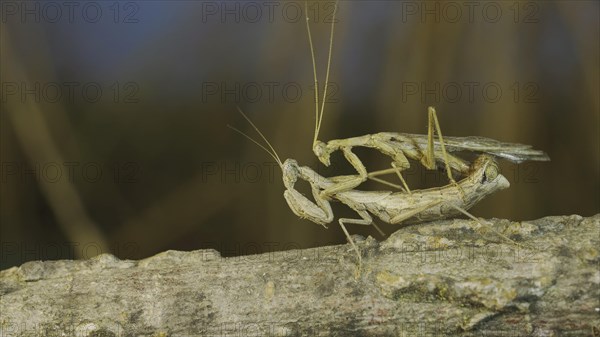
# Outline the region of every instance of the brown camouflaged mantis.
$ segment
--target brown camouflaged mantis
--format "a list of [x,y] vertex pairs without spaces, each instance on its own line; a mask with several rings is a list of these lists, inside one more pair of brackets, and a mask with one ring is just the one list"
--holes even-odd
[[[313,152],[324,165],[330,166],[330,155],[339,149],[358,174],[341,177],[321,192],[322,196],[326,197],[342,191],[354,189],[369,178],[392,187],[411,192],[400,172],[410,167],[409,159],[419,161],[426,169],[433,170],[443,166],[452,185],[457,185],[452,173],[453,171],[464,177],[469,174],[471,169],[468,162],[447,152],[457,152],[468,151],[478,153],[483,153],[502,158],[518,163],[529,160],[536,161],[548,161],[549,157],[544,152],[533,149],[528,145],[501,142],[493,139],[481,137],[443,137],[441,131],[436,112],[432,106],[428,108],[428,135],[388,132],[384,132],[349,138],[331,140],[325,143],[317,139],[319,134],[323,117],[329,79],[337,3],[336,0],[331,27],[325,85],[323,92],[323,99],[319,109],[319,91],[314,50],[308,17],[306,14],[306,26],[311,54],[315,92],[315,129],[313,143]],[[375,149],[388,156],[393,160],[391,164],[392,168],[369,173],[357,155],[352,152],[353,147],[366,147]],[[377,178],[378,175],[396,173],[402,183],[402,187],[384,180]],[[438,140],[434,139],[437,132]]]
[[[285,189],[284,196],[289,207],[298,217],[312,221],[325,227],[335,219],[328,198],[339,201],[358,213],[360,219],[341,218],[337,220],[356,254],[360,265],[362,260],[361,255],[344,224],[372,225],[381,232],[374,222],[371,214],[390,224],[399,224],[409,220],[413,223],[442,219],[456,216],[462,213],[470,217],[482,225],[481,221],[466,211],[488,195],[510,186],[508,180],[500,174],[493,157],[484,154],[479,156],[469,168],[469,173],[465,178],[454,184],[422,190],[413,190],[411,194],[404,192],[378,191],[362,191],[351,189],[335,192],[326,197],[322,196],[322,192],[338,183],[340,177],[325,178],[309,167],[301,166],[293,159],[287,159],[283,162],[266,138],[246,115],[239,109],[242,115],[258,133],[267,146],[261,144],[243,132],[232,126],[228,126],[250,140],[267,152],[280,166]],[[314,202],[309,199],[293,187],[299,179],[310,183]],[[504,239],[514,242],[502,234],[494,232]]]

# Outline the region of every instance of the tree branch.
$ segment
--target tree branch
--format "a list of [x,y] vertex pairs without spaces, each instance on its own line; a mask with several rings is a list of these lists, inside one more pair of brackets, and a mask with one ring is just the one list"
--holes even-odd
[[85,261],[34,261],[0,272],[0,336],[68,335],[83,336],[460,336],[528,336],[599,335],[600,295],[599,246],[600,214],[587,218],[576,216],[559,216],[520,222],[492,219],[494,230],[508,236],[520,246],[494,237],[494,233],[481,234],[472,230],[474,222],[456,219],[434,222],[402,228],[381,243],[371,238],[357,242],[363,254],[363,267],[358,271],[355,254],[345,245],[227,258],[212,250],[186,252],[168,251],[140,261],[120,260],[107,254]]

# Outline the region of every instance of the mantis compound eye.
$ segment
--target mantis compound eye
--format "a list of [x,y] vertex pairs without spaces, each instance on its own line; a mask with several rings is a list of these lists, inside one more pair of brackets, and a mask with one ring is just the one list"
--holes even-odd
[[495,163],[491,162],[490,162],[485,169],[484,172],[482,179],[482,183],[487,183],[485,182],[493,181],[498,176],[499,172],[499,168],[498,167]]

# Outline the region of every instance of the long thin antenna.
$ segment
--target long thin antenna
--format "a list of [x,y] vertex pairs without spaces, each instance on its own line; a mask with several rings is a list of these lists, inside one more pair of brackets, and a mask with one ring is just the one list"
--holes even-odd
[[278,163],[281,168],[282,164],[278,158],[274,153],[272,153],[265,147],[257,141],[245,133],[234,127],[228,124],[227,127],[235,131],[248,139],[264,150]]
[[315,57],[313,44],[308,15],[308,1],[305,1],[305,11],[306,25],[308,36],[310,48],[312,62],[313,68],[314,88],[315,104],[315,130],[313,142],[313,147],[316,142],[318,137],[320,124],[319,122],[320,118],[319,113],[319,94],[317,74]]
[[237,108],[240,113],[249,123],[265,142],[271,150],[273,154],[280,166],[282,165],[282,162],[276,151],[271,144],[263,134],[258,128],[250,119],[250,118],[245,115],[239,106],[237,106]]
[[338,5],[338,0],[335,1],[334,7],[334,11],[332,15],[331,29],[330,36],[330,41],[328,55],[328,59],[325,82],[324,91],[319,119],[317,133],[317,135],[320,130],[321,124],[324,112],[324,108],[327,97],[327,90],[329,78],[331,62],[332,52],[333,41],[334,31],[336,16]]

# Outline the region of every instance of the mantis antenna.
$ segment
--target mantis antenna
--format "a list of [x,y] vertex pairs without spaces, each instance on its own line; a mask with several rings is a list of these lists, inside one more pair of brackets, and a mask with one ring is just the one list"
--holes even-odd
[[282,162],[275,149],[255,124],[251,121],[249,117],[244,114],[241,108],[237,107],[240,113],[249,123],[265,142],[269,148],[268,149],[257,141],[245,133],[234,127],[230,125],[226,126],[235,131],[248,139],[267,152],[278,164],[281,168],[283,166]]
[[314,46],[312,40],[312,36],[309,23],[308,10],[308,2],[305,0],[305,8],[306,24],[310,48],[313,67],[313,75],[315,87],[314,89],[315,97],[315,132],[313,141],[313,145],[317,142],[318,134],[319,134],[323,116],[329,78],[331,62],[333,40],[336,14],[339,0],[336,0],[332,16],[330,37],[326,75],[324,90],[320,112],[319,109],[319,94],[318,83],[314,50]]
[[317,141],[319,125],[319,95],[318,82],[316,70],[316,64],[313,45],[311,32],[309,23],[308,10],[308,3],[309,2],[305,1],[305,13],[306,25],[308,36],[310,48],[312,62],[313,68],[314,88],[315,102],[315,131],[314,135],[313,144]]

